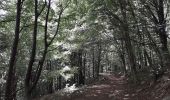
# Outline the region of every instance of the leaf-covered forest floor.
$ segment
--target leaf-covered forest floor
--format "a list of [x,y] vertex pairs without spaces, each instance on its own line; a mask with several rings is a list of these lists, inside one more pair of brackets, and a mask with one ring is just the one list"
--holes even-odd
[[136,85],[130,83],[126,77],[119,75],[113,75],[107,74],[109,75],[104,74],[106,75],[102,75],[102,77],[99,81],[95,82],[94,83],[84,87],[74,92],[69,94],[69,93],[64,94],[62,93],[57,93],[45,96],[38,100],[170,100],[170,98],[168,99],[161,99],[165,97],[169,94],[168,90],[169,91],[170,84],[169,80],[163,81],[162,80],[162,79],[155,83],[151,81],[142,81],[140,84]]

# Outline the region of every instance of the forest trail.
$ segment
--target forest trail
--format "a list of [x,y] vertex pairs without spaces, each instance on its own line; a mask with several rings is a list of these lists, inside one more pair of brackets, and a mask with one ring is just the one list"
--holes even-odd
[[113,75],[103,75],[104,77],[105,78],[100,81],[99,81],[92,85],[87,87],[81,92],[75,94],[69,99],[66,100],[147,100],[147,98],[143,98],[143,97],[141,98],[137,93],[136,95],[136,90],[135,90],[128,84],[127,80],[128,79],[123,76]]
[[153,99],[149,96],[147,96],[142,93],[141,92],[142,89],[141,88],[139,89],[135,87],[128,83],[127,78],[126,78],[123,76],[118,75],[102,74],[103,78],[97,82],[94,83],[79,90],[74,92],[69,95],[64,95],[60,97],[56,96],[58,95],[48,96],[40,100],[154,100],[156,99]]

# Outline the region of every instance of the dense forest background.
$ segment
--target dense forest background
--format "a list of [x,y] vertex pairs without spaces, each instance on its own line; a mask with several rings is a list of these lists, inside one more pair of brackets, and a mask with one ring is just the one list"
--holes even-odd
[[99,73],[109,73],[120,74],[126,76],[132,84],[138,84],[146,78],[155,82],[164,75],[169,76],[170,62],[169,44],[170,20],[170,0],[0,0],[0,100],[30,100],[37,97],[55,92],[67,87],[74,85],[75,87],[79,87],[99,79]]

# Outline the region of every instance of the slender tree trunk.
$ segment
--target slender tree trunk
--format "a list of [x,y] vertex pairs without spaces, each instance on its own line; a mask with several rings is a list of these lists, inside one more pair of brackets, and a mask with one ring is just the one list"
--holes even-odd
[[25,93],[26,99],[30,100],[29,99],[31,98],[31,94],[33,90],[36,86],[40,77],[41,73],[43,67],[47,52],[49,46],[52,42],[53,41],[52,39],[48,45],[47,40],[47,28],[49,27],[47,27],[49,12],[51,4],[51,0],[49,0],[49,3],[46,16],[45,24],[44,41],[44,49],[42,57],[39,62],[38,65],[37,69],[36,74],[34,77],[33,83],[31,84],[30,82],[32,69],[34,62],[36,54],[37,37],[37,32],[38,18],[40,14],[39,12],[38,14],[38,2],[39,1],[35,0],[35,15],[34,28],[33,37],[32,50],[29,63],[27,72],[25,80]]
[[152,60],[149,56],[146,50],[144,50],[144,53],[148,61],[150,68],[153,68]]
[[[53,93],[53,78],[49,80],[48,93],[51,93],[49,94]],[[52,70],[53,70],[51,62],[51,61],[50,59],[47,63],[49,65],[47,65],[49,68],[50,73]]]
[[17,75],[15,75],[15,78],[13,80],[14,84],[13,82],[13,89],[12,87],[13,91],[13,100],[17,100],[17,91],[16,93],[17,89]]
[[16,68],[16,61],[17,51],[19,40],[20,24],[21,10],[21,6],[22,2],[21,0],[17,0],[17,10],[16,19],[15,34],[13,45],[11,52],[11,55],[9,63],[9,67],[7,77],[7,79],[5,93],[5,100],[11,100],[15,99],[15,97],[13,93],[16,91],[13,91],[13,88],[16,88],[13,83],[15,83],[16,73],[15,75],[16,70],[15,72]]
[[129,34],[127,29],[125,27],[127,26],[123,27],[125,28],[125,33],[124,34],[126,38],[125,39],[126,42],[125,43],[128,55],[131,68],[131,71],[133,79],[136,84],[137,80],[137,74],[136,65],[136,61],[133,48],[131,43]]
[[97,59],[96,73],[97,78],[99,78],[100,68],[101,64],[100,66],[101,60],[101,48],[102,50],[101,45],[99,42],[98,47],[98,59],[97,57],[98,61]]
[[32,45],[32,49],[30,57],[30,62],[29,60],[28,68],[26,73],[25,82],[25,98],[26,100],[30,100],[31,96],[31,90],[30,92],[31,86],[31,81],[30,83],[31,78],[32,74],[31,76],[33,64],[34,64],[36,54],[37,40],[37,33],[38,19],[38,0],[35,0],[35,4],[34,13],[35,15],[34,20],[35,18],[34,23],[34,30],[32,36],[33,34],[32,38],[33,40]]
[[166,20],[164,14],[164,0],[159,0],[159,1],[158,5],[159,3],[158,9],[160,10],[157,11],[159,23],[158,21],[158,31],[160,39],[161,45],[161,49],[163,60],[165,67],[170,67],[170,56],[169,51],[167,45],[167,38],[168,36],[166,32]]
[[62,78],[62,76],[60,74],[57,79],[57,89],[60,90],[61,90],[62,86],[61,83],[62,85],[62,80],[61,82]]
[[126,65],[125,56],[124,54],[120,54],[120,57],[122,62],[124,75],[128,74],[127,73]]
[[[166,68],[164,67],[169,67],[170,65],[170,56],[169,51],[167,45],[167,38],[168,36],[166,30],[166,22],[165,11],[165,1],[170,2],[166,0],[153,0],[152,3],[153,4],[152,7],[154,7],[155,12],[154,10],[153,12],[153,8],[152,10],[150,5],[147,4],[146,6],[144,0],[140,0],[142,1],[144,6],[146,7],[148,11],[151,15],[152,16],[151,18],[155,25],[155,29],[156,33],[158,33],[161,45],[160,52],[162,61],[161,66],[162,66],[162,70],[166,71],[165,70]],[[166,8],[167,9],[169,9],[169,7]]]
[[120,0],[119,4],[120,3],[121,12],[123,17],[122,29],[123,31],[123,37],[125,41],[125,45],[127,50],[129,61],[131,67],[131,71],[132,77],[134,82],[137,83],[137,79],[138,81],[137,77],[136,62],[135,52],[133,47],[132,46],[132,45],[129,33],[129,29],[127,21],[126,5],[127,1],[125,0]]
[[95,78],[95,55],[94,48],[92,48],[92,61],[93,67],[92,65],[93,69],[92,74],[93,72],[92,76],[93,74],[93,78]]
[[45,48],[43,55],[43,56],[39,62],[37,72],[35,77],[34,75],[35,79],[34,77],[34,82],[31,87],[29,91],[32,92],[33,90],[36,86],[41,75],[41,73],[44,63],[46,56],[47,52],[47,48]]
[[78,57],[77,62],[78,60],[77,64],[78,62],[79,72],[79,83],[78,81],[79,85],[83,85],[85,82],[85,78],[83,74],[83,64],[82,60],[83,62],[82,57],[82,50],[79,50],[77,54],[79,55],[77,55]]
[[84,52],[84,53],[83,66],[83,73],[84,79],[84,83],[85,85],[86,77],[86,52]]

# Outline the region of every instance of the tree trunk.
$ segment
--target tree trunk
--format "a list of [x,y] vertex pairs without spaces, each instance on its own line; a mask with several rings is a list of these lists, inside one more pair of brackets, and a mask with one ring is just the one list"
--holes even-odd
[[99,42],[98,47],[98,56],[97,60],[96,73],[96,77],[99,78],[100,68],[101,64],[100,66],[101,60],[101,48],[102,50],[101,45]]
[[32,38],[33,40],[32,45],[32,49],[29,62],[28,67],[26,74],[25,81],[25,100],[30,100],[31,96],[31,90],[30,92],[31,86],[31,81],[30,83],[31,77],[31,76],[33,64],[35,60],[36,53],[37,39],[37,33],[38,19],[38,0],[35,0],[35,5],[34,12],[35,16],[34,19],[35,17],[34,24],[34,30],[32,36],[33,34]]
[[131,71],[133,79],[136,84],[137,81],[137,74],[136,65],[136,61],[133,48],[131,43],[129,34],[127,28],[126,30],[126,26],[124,27],[125,31],[124,29],[125,43],[128,55],[131,68]]
[[61,79],[62,81],[62,76],[60,74],[57,79],[57,89],[60,90],[61,90],[62,86],[61,87],[62,82]]
[[120,57],[122,62],[124,75],[128,74],[127,73],[126,65],[125,56],[124,54],[120,54]]
[[13,93],[15,93],[15,91],[13,91],[13,88],[17,88],[14,86],[16,75],[15,77],[16,73],[15,75],[16,70],[15,72],[16,68],[16,62],[17,50],[19,41],[20,25],[21,10],[21,6],[22,2],[21,0],[17,0],[17,8],[16,21],[15,32],[15,36],[12,49],[11,51],[11,55],[9,63],[9,67],[7,77],[7,79],[5,93],[5,100],[11,100],[15,99],[15,97]]
[[129,33],[129,28],[127,23],[127,19],[126,6],[126,0],[120,0],[119,4],[120,3],[121,12],[123,17],[122,27],[123,33],[123,35],[122,35],[125,41],[125,44],[127,51],[128,56],[131,69],[131,71],[132,77],[134,82],[137,83],[137,79],[138,81],[137,76],[136,63],[136,59],[134,49],[132,46],[132,45]]
[[84,79],[84,83],[85,85],[86,73],[86,52],[84,53],[83,66],[83,73]]
[[[169,51],[167,45],[167,38],[168,36],[166,30],[166,24],[165,9],[164,10],[165,6],[164,8],[165,2],[167,0],[154,0],[150,3],[153,3],[153,5],[148,5],[148,4],[146,5],[144,4],[145,2],[141,0],[147,9],[149,13],[150,13],[152,17],[151,18],[155,25],[155,30],[156,32],[159,36],[160,41],[161,45],[160,51],[162,62],[161,67],[162,65],[162,70],[166,71],[165,70],[166,68],[164,67],[169,67],[170,65],[170,56]],[[152,10],[154,9],[151,9],[153,6],[155,11]],[[169,7],[165,8],[168,9],[169,9]]]
[[93,67],[92,65],[93,71],[92,70],[93,75],[92,73],[94,79],[95,77],[95,55],[94,48],[92,48],[92,61]]
[[160,39],[161,45],[161,49],[163,60],[165,67],[170,67],[170,56],[169,51],[167,45],[167,38],[168,36],[166,32],[166,20],[164,14],[164,0],[159,0],[159,4],[158,9],[160,10],[157,11],[158,17],[158,21],[159,19],[158,24],[158,31]]
[[85,81],[85,78],[83,74],[84,70],[83,72],[83,68],[82,55],[82,50],[79,50],[77,54],[78,54],[77,57],[78,55],[77,59],[78,63],[77,61],[79,69],[79,80],[78,84],[80,85],[84,85]]

